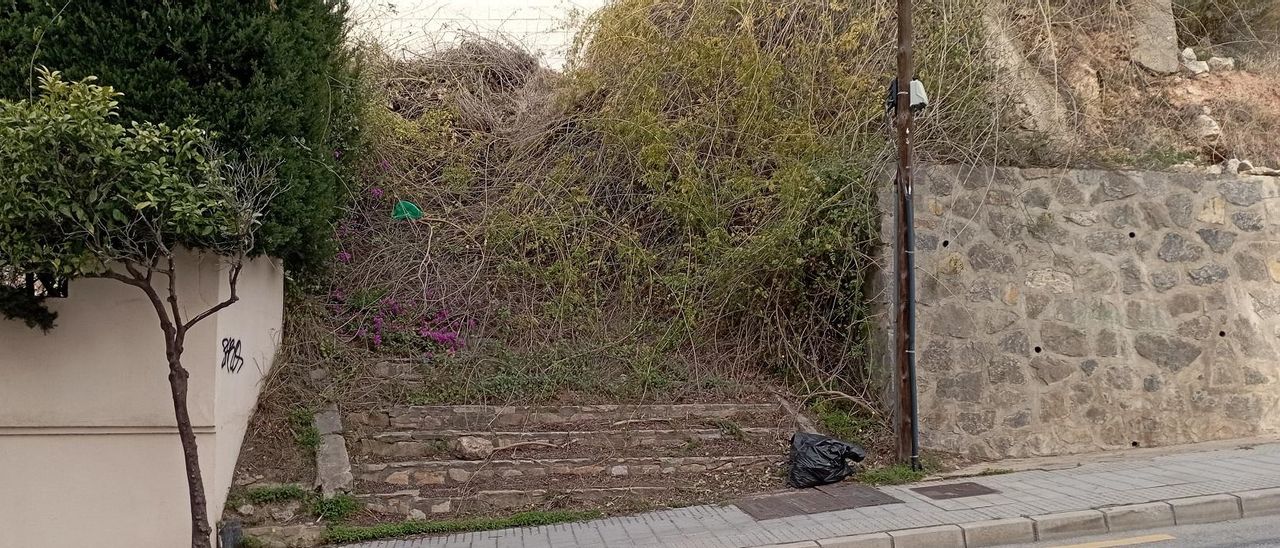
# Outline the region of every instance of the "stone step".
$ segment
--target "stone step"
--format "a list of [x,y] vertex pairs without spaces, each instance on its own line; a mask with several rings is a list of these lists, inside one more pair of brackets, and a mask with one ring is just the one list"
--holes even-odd
[[382,411],[364,411],[347,413],[347,425],[358,430],[375,431],[416,429],[435,430],[449,429],[488,430],[507,428],[566,430],[565,425],[595,425],[607,427],[668,421],[700,421],[719,420],[740,421],[748,425],[755,425],[759,422],[778,424],[791,418],[778,403],[709,403],[703,404],[608,405],[529,406],[493,406],[471,405],[447,406],[404,406]]
[[388,463],[370,463],[356,466],[354,472],[357,479],[361,481],[360,492],[371,493],[393,491],[407,487],[438,487],[479,486],[493,479],[500,483],[558,476],[570,476],[580,478],[607,478],[661,476],[737,471],[758,471],[781,467],[787,458],[780,454],[761,455],[662,457],[635,457],[608,459],[584,458],[521,459],[477,461],[452,460],[444,461],[415,461]]
[[478,491],[471,495],[437,496],[423,494],[416,490],[408,490],[399,492],[355,495],[365,509],[377,514],[415,519],[441,518],[460,513],[485,513],[501,510],[509,511],[531,507],[555,500],[558,507],[586,505],[596,507],[614,501],[624,501],[668,495],[672,489],[662,486],[631,486],[625,487],[590,488],[561,490],[538,489],[528,490],[490,490]]
[[[475,437],[487,440],[496,447],[536,441],[559,445],[572,452],[589,452],[595,454],[609,450],[646,449],[657,452],[685,447],[692,443],[707,444],[742,442],[756,444],[788,439],[794,429],[788,428],[734,427],[683,429],[589,430],[525,432],[513,431],[483,432],[460,430],[432,430],[380,432],[358,438],[353,445],[360,454],[386,458],[418,458],[448,455],[453,441],[461,437]],[[556,452],[555,448],[531,445],[518,448],[522,455]]]
[[[357,496],[369,511],[397,518],[436,519],[461,515],[491,515],[538,508],[575,509],[592,509],[609,508],[615,511],[640,510],[657,507],[681,506],[713,500],[728,500],[742,495],[784,489],[785,480],[781,467],[767,467],[759,469],[738,469],[677,472],[669,474],[576,478],[568,476],[517,477],[475,481],[463,486],[433,486],[372,493],[360,490]],[[358,488],[369,484],[357,481]]]

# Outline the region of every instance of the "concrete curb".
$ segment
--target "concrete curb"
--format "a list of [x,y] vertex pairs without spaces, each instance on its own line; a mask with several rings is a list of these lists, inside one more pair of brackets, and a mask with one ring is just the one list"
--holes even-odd
[[1280,514],[1280,487],[1214,495],[1173,499],[1140,504],[1104,507],[1086,510],[994,520],[906,529],[852,536],[836,537],[769,546],[761,548],[971,548],[1025,543],[1044,540],[1058,540],[1113,533],[1191,524],[1215,523],[1245,518]]

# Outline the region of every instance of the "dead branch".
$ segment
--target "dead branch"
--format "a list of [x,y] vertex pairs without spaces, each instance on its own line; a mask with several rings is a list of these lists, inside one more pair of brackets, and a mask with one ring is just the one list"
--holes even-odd
[[497,451],[512,449],[522,447],[546,447],[556,449],[563,449],[580,440],[575,438],[563,444],[555,444],[544,441],[535,441],[519,442],[512,444],[495,447],[489,454],[490,459]]
[[868,411],[874,416],[879,417],[883,414],[870,403],[864,399],[839,391],[829,390],[811,393],[801,398],[801,401],[807,401],[815,397],[833,397],[849,401]]
[[645,418],[643,419],[634,419],[622,420],[611,423],[611,426],[619,426],[631,424],[658,422],[670,423],[673,419],[665,418]]

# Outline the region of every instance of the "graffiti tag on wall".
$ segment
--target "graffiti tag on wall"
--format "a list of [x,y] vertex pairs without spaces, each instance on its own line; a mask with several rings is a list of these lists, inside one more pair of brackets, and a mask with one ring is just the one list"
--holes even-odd
[[242,368],[244,364],[244,360],[241,355],[242,342],[238,339],[230,338],[225,338],[221,340],[222,348],[222,358],[220,367],[232,373],[238,373]]

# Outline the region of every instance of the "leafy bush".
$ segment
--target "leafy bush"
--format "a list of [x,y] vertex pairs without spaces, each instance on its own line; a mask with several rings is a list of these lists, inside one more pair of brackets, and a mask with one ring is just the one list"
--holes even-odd
[[283,162],[276,174],[285,189],[269,212],[259,238],[259,251],[285,258],[293,269],[317,269],[332,255],[331,226],[343,197],[339,157],[359,149],[357,89],[351,55],[343,46],[346,2],[330,0],[214,0],[202,2],[137,2],[130,0],[108,0],[89,2],[49,2],[42,0],[9,0],[0,14],[0,97],[28,98],[35,86],[35,67],[42,65],[62,70],[71,80],[94,76],[124,93],[119,109],[124,121],[149,121],[177,127],[192,115],[216,135],[222,148]]
[[183,246],[216,250],[241,242],[244,212],[234,206],[236,190],[224,181],[218,157],[211,155],[206,133],[188,121],[176,126],[134,122],[127,127],[114,122],[119,94],[111,88],[92,84],[92,79],[66,83],[58,72],[41,72],[38,95],[34,100],[0,101],[0,207],[0,269],[73,277],[102,274],[107,268],[106,260],[152,256],[147,250]]

